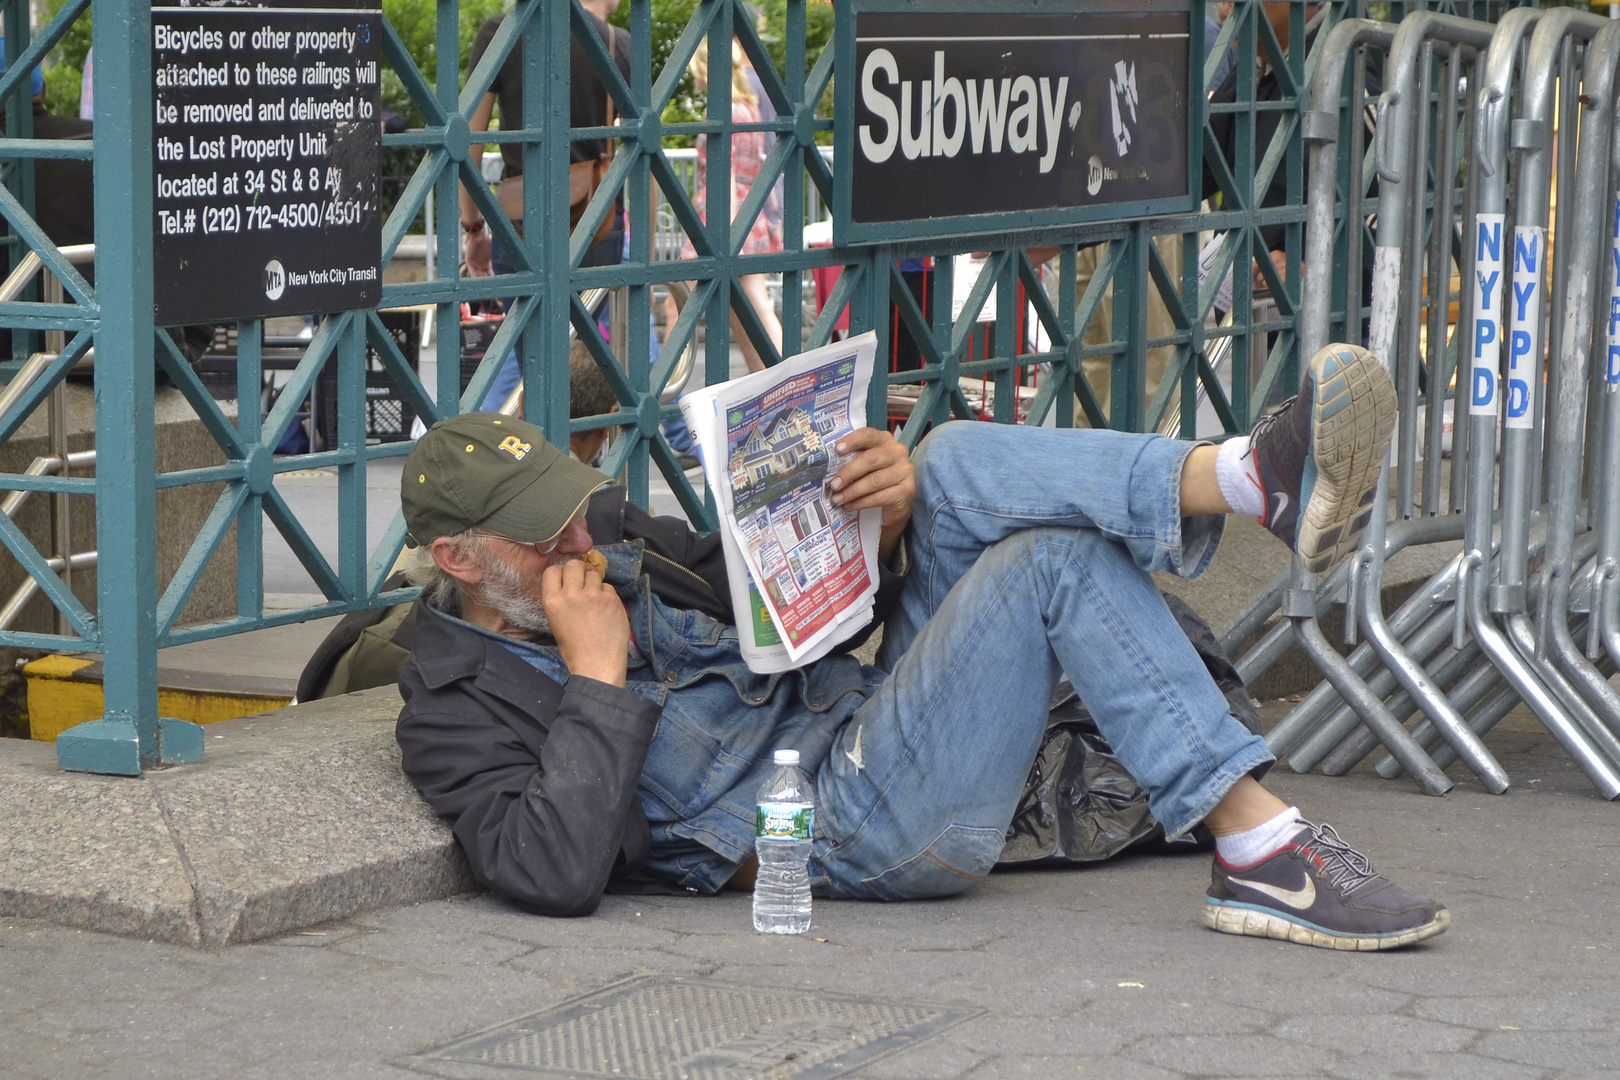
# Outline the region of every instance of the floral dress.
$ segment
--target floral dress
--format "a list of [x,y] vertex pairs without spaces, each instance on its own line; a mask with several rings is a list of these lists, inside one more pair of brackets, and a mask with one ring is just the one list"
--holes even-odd
[[[733,219],[746,198],[765,161],[766,155],[764,133],[756,131],[733,133],[731,143],[733,187],[730,207]],[[780,251],[783,247],[780,225],[773,225],[763,211],[755,217],[741,251],[744,255]],[[699,217],[706,221],[707,195],[707,174],[706,136],[700,135],[697,141],[697,185],[693,200]],[[732,104],[732,124],[760,123],[761,117],[756,106],[745,101],[734,100]],[[688,238],[682,253],[683,258],[695,257],[695,249]]]

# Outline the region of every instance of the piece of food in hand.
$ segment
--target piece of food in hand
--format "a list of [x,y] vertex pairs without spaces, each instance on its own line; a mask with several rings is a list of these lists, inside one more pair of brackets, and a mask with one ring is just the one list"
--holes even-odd
[[607,570],[608,562],[604,554],[597,549],[593,548],[582,556],[582,560],[588,570],[596,572],[600,576],[604,578]]

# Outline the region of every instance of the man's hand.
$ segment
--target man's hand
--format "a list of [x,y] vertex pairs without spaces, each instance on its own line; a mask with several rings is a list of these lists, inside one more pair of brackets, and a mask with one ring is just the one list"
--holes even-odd
[[887,562],[897,546],[910,519],[915,490],[915,478],[908,451],[887,430],[879,428],[861,428],[840,439],[836,446],[838,453],[857,455],[828,482],[833,502],[848,509],[859,510],[876,507],[882,510],[879,556]]
[[544,570],[542,580],[542,603],[554,637],[570,673],[622,687],[626,681],[630,629],[626,613],[618,594],[578,558],[551,564]]
[[491,261],[491,231],[486,224],[474,231],[464,231],[464,262],[469,277],[487,277],[494,276]]
[[[1279,281],[1287,282],[1287,261],[1286,252],[1282,250],[1276,250],[1269,253],[1271,262]],[[1255,263],[1253,269],[1253,279],[1254,289],[1258,292],[1270,293],[1271,288],[1270,283],[1265,277],[1262,267],[1259,263]],[[1301,267],[1303,273],[1303,263]]]

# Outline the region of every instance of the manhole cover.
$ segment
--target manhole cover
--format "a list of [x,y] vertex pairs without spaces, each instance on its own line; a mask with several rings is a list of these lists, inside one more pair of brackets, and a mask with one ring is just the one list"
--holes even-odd
[[623,1080],[831,1080],[911,1046],[984,1011],[820,992],[749,987],[694,979],[643,976],[420,1053],[417,1057],[516,1069],[554,1076],[614,1077]]

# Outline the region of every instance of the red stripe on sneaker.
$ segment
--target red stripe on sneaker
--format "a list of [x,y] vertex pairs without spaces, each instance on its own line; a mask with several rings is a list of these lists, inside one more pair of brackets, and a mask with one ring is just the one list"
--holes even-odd
[[[1230,870],[1249,870],[1273,858],[1277,855],[1285,852],[1303,850],[1302,846],[1294,843],[1286,843],[1251,863],[1240,865],[1232,864],[1223,859],[1217,850],[1215,858],[1220,865]],[[1320,865],[1320,858],[1315,860]],[[1314,858],[1314,853],[1308,853]]]

